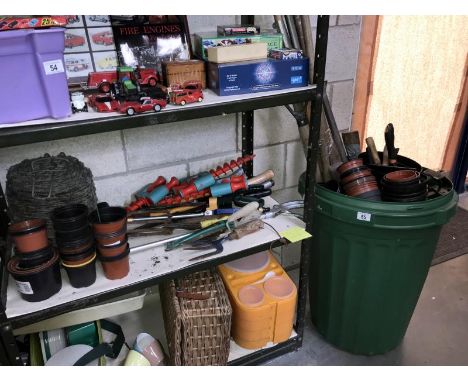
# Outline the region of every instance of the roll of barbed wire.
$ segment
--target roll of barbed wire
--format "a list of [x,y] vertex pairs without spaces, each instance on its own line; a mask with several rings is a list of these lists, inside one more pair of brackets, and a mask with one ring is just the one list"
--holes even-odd
[[8,211],[11,221],[15,222],[33,218],[42,218],[47,220],[48,236],[53,237],[53,228],[51,218],[51,213],[54,208],[70,204],[83,203],[92,211],[96,208],[97,198],[92,171],[76,158],[61,153],[55,157],[45,153],[42,157],[31,159],[26,159],[19,163],[10,167],[7,174],[6,183],[6,193],[8,204]]

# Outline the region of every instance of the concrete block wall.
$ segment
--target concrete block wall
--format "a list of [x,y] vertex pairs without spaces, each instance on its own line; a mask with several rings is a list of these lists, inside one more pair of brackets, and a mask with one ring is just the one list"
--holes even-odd
[[[144,184],[153,180],[159,175],[183,177],[214,166],[239,155],[241,148],[240,138],[241,132],[240,115],[223,116],[120,131],[0,149],[0,180],[4,188],[7,168],[25,158],[37,157],[47,152],[52,155],[62,152],[75,156],[91,169],[94,175],[99,200],[115,204],[128,203],[131,194]],[[305,170],[305,161],[295,121],[284,107],[255,111],[255,151],[257,155],[254,166],[255,173],[271,168],[276,172],[276,190],[295,190],[299,175]],[[359,42],[360,16],[331,16],[327,69],[328,91],[339,128],[344,131],[350,129],[355,72]],[[191,33],[215,30],[216,24],[233,24],[240,21],[240,16],[188,16]],[[273,16],[257,16],[257,22],[263,27],[272,28]],[[311,24],[316,25],[316,17],[311,16]]]

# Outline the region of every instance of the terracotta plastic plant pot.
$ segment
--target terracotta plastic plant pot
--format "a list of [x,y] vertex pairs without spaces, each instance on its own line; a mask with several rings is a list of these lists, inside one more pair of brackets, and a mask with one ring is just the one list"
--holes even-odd
[[70,261],[74,261],[74,262],[86,259],[88,259],[96,253],[96,249],[94,245],[92,245],[92,246],[88,248],[81,252],[73,254],[66,254],[62,253],[59,248],[59,250],[60,256],[62,260],[68,264]]
[[7,267],[9,272],[12,276],[16,283],[17,288],[23,299],[30,302],[37,302],[45,300],[60,291],[62,284],[59,259],[58,253],[54,253],[53,257],[48,261],[39,266],[28,269],[20,269],[19,264],[20,259],[14,256],[9,262]]
[[17,250],[24,253],[37,251],[48,246],[48,240],[46,226],[46,221],[43,219],[31,219],[15,223],[9,226],[9,232],[13,239]]
[[240,302],[245,305],[249,307],[253,307],[258,306],[264,301],[264,293],[260,287],[253,285],[246,285],[239,289],[238,296]]
[[95,234],[95,238],[99,245],[104,246],[111,246],[116,245],[125,241],[126,239],[126,234],[127,230],[126,225],[119,231],[108,235],[102,234]]
[[353,187],[348,188],[347,192],[345,193],[349,196],[356,196],[362,193],[370,191],[379,191],[378,187],[376,182],[369,182],[361,185],[357,185]]
[[115,256],[110,257],[106,257],[100,256],[100,259],[106,278],[112,280],[120,279],[125,277],[128,275],[130,267],[129,264],[129,257],[130,249],[127,243],[126,249],[121,253]]
[[96,254],[91,259],[84,263],[77,265],[67,265],[62,262],[62,266],[65,268],[69,278],[72,287],[77,288],[87,287],[93,284],[96,280],[96,265],[95,267],[96,259]]
[[413,181],[419,178],[420,177],[420,173],[416,171],[410,170],[400,170],[392,172],[391,172],[385,175],[383,178],[386,182],[398,182],[396,183],[404,182]]
[[348,194],[349,191],[360,187],[360,186],[371,185],[375,185],[377,188],[377,182],[374,176],[368,176],[366,177],[358,178],[353,181],[348,183],[343,186],[344,191]]
[[124,240],[114,245],[103,246],[98,244],[97,247],[99,255],[103,257],[111,257],[116,256],[124,252],[127,246],[128,236],[126,235]]
[[372,172],[368,169],[366,169],[364,170],[352,173],[349,175],[341,179],[341,183],[343,186],[357,179],[365,177],[372,176]]
[[121,231],[124,226],[126,227],[127,217],[127,213],[125,209],[121,207],[103,207],[92,212],[89,217],[90,222],[92,223],[95,234],[112,234],[116,232]]
[[49,245],[46,247],[37,251],[22,253],[24,252],[15,251],[16,255],[19,259],[18,266],[23,269],[28,269],[39,266],[51,260],[54,255],[54,249],[51,241],[49,241]]
[[337,168],[337,171],[340,175],[353,168],[363,166],[363,160],[361,159],[355,159],[344,163]]
[[281,276],[274,276],[265,281],[263,286],[266,293],[275,298],[282,299],[290,297],[294,293],[296,289],[294,284],[288,279]]
[[88,207],[83,204],[72,204],[61,207],[55,208],[52,213],[51,217],[53,222],[54,228],[57,231],[68,231],[75,230],[84,226],[88,226]]

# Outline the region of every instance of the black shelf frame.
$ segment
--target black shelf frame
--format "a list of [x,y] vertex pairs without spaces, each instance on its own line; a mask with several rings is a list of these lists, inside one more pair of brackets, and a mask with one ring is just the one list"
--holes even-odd
[[[242,154],[253,154],[254,130],[254,110],[303,102],[311,102],[311,120],[309,124],[309,137],[307,159],[304,218],[307,230],[311,230],[314,198],[315,175],[319,146],[319,136],[325,80],[325,68],[327,48],[329,16],[318,16],[317,23],[313,83],[317,87],[304,90],[233,101],[189,108],[174,109],[155,114],[142,114],[131,118],[120,116],[90,120],[33,125],[0,129],[0,147],[6,147],[119,130],[160,124],[242,112]],[[165,280],[175,278],[199,270],[211,267],[267,249],[281,245],[281,241],[274,241],[218,258],[204,261],[170,273],[137,283],[65,303],[50,309],[8,319],[5,313],[8,276],[5,265],[11,252],[6,230],[8,223],[7,206],[3,191],[0,185],[0,241],[0,254],[1,258],[0,273],[0,365],[22,365],[13,333],[13,329],[102,302],[138,290],[155,285]],[[299,278],[298,299],[295,328],[297,336],[269,348],[260,350],[229,362],[229,365],[255,365],[302,347],[306,308],[309,268],[309,254],[311,250],[311,240],[304,240],[302,244]],[[248,176],[252,176],[253,162],[244,168]]]

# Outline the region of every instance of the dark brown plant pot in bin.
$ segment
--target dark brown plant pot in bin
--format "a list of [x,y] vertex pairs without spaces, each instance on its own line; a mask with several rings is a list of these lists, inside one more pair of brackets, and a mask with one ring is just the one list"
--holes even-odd
[[363,160],[361,159],[355,159],[350,161],[349,161],[342,164],[337,168],[337,171],[340,176],[347,172],[348,171],[358,167],[362,167],[363,165]]
[[123,252],[114,256],[100,256],[100,258],[105,275],[107,279],[114,280],[123,278],[127,276],[129,272],[129,257],[130,249],[127,243]]
[[14,241],[16,247],[19,252],[32,252],[40,250],[48,246],[48,240],[46,226],[46,221],[43,219],[32,219],[15,223],[9,226],[9,232]]

